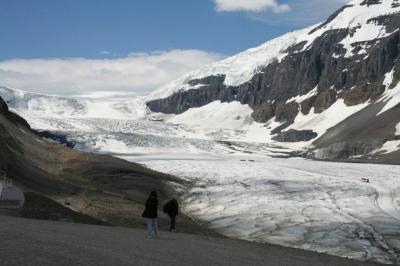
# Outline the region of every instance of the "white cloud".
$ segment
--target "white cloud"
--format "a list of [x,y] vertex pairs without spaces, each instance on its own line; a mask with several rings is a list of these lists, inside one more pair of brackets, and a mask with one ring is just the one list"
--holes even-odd
[[218,12],[231,12],[238,11],[257,12],[261,12],[269,9],[276,13],[281,13],[289,11],[290,9],[289,5],[285,4],[280,4],[275,0],[215,0],[215,7]]
[[0,62],[0,84],[2,85],[34,92],[46,93],[63,94],[74,93],[88,91],[123,91],[146,92],[151,91],[169,82],[185,73],[215,61],[221,58],[219,55],[199,50],[173,50],[169,51],[159,51],[151,53],[135,53],[123,58],[111,59],[92,59],[78,58],[56,59],[17,59],[4,61]]

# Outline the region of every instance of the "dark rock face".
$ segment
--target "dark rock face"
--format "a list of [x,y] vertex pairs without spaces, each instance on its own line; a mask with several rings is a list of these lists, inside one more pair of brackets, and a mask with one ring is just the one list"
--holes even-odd
[[337,98],[337,94],[335,90],[329,89],[327,90],[321,91],[316,97],[313,105],[315,109],[314,108],[315,113],[321,113],[327,109],[334,103],[336,102]]
[[34,131],[38,136],[47,140],[51,142],[54,142],[58,144],[65,145],[66,147],[73,148],[75,147],[76,143],[69,141],[67,135],[61,133],[46,131]]
[[251,116],[256,121],[261,122],[263,123],[268,121],[275,116],[275,105],[272,103],[268,101],[258,106],[254,109],[254,111]]
[[313,139],[317,137],[319,135],[311,130],[304,130],[300,131],[291,129],[292,130],[285,131],[280,133],[276,136],[272,138],[274,140],[280,142],[291,142],[308,141]]
[[224,83],[225,79],[225,75],[218,75],[214,76],[211,76],[200,79],[197,79],[191,80],[187,83],[193,86],[201,84],[204,85],[220,85]]
[[364,0],[361,4],[361,5],[365,5],[369,6],[372,5],[379,4],[383,1],[381,0]]
[[21,125],[26,128],[30,129],[30,126],[26,120],[21,117],[11,112],[10,113],[7,105],[4,100],[0,97],[0,114],[2,114],[6,116],[10,121],[16,125]]
[[350,90],[344,92],[340,95],[342,99],[343,98],[346,105],[349,106],[357,105],[365,102],[370,99],[372,100],[376,100],[385,91],[385,87],[381,84],[375,84],[377,83],[373,84],[366,84],[357,86]]
[[206,85],[204,87],[174,94],[168,98],[147,102],[147,106],[154,112],[159,112],[169,114],[178,114],[182,113],[186,111],[190,108],[196,107],[200,107],[215,101],[219,100],[223,102],[231,102],[236,100],[237,88],[233,87],[227,87],[224,85]]
[[316,151],[315,156],[316,159],[329,160],[340,159],[344,159],[348,158],[352,156],[357,156],[367,154],[380,147],[385,143],[385,139],[365,139],[367,140],[352,142],[339,142],[331,145],[327,147],[322,148]]
[[314,106],[317,96],[313,96],[301,102],[300,107],[301,105],[301,112],[305,115],[309,114],[310,111],[313,106]]
[[297,102],[293,101],[292,102],[279,104],[277,105],[275,114],[277,123],[278,122],[285,122],[289,121],[293,122],[295,118],[299,112],[299,105]]

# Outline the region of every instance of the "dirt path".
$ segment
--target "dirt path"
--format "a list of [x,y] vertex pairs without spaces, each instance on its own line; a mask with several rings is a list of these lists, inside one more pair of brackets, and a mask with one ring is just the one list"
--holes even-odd
[[243,241],[228,239],[162,232],[158,239],[148,239],[144,230],[54,222],[24,219],[4,216],[0,216],[0,238],[3,244],[0,250],[0,265],[7,265],[155,265],[294,265],[342,265],[377,265],[353,261],[317,253],[276,246],[259,244]]

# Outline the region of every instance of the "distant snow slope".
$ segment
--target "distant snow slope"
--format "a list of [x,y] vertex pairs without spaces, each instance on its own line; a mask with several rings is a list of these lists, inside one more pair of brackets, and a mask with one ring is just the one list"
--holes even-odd
[[5,87],[0,87],[0,95],[7,103],[10,107],[21,113],[31,116],[47,117],[66,118],[99,118],[122,119],[133,119],[144,116],[147,111],[142,97],[138,97],[134,93],[122,92],[91,92],[74,95],[70,97],[62,96],[37,94],[16,89],[12,89]]
[[251,117],[252,109],[247,105],[243,105],[238,102],[224,103],[219,102],[221,101],[216,101],[209,104],[199,108],[192,108],[183,114],[177,115],[168,120],[168,122],[180,124],[192,125],[201,126],[207,128],[236,129],[240,129],[250,125],[254,123]]
[[[286,50],[297,44],[304,42],[303,51],[309,48],[315,39],[328,31],[340,29],[349,29],[351,33],[347,37],[343,39],[341,43],[347,51],[346,57],[350,57],[354,54],[352,44],[359,42],[364,42],[385,37],[397,31],[388,32],[385,27],[376,23],[373,18],[400,12],[400,6],[392,6],[394,0],[382,0],[381,3],[371,5],[363,4],[364,0],[353,0],[346,5],[346,8],[330,21],[304,29],[286,34],[282,36],[267,42],[258,47],[253,48],[215,63],[213,63],[198,70],[187,74],[165,86],[153,92],[147,100],[153,100],[167,97],[179,91],[200,88],[196,85],[192,86],[188,84],[188,81],[214,75],[226,75],[224,84],[228,86],[238,86],[248,81],[264,67],[268,65],[275,60],[280,61],[290,53]],[[362,53],[364,51],[359,51],[358,54]]]

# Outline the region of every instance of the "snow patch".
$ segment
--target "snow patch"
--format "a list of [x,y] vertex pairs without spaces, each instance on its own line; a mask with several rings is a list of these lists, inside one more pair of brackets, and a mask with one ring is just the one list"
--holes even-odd
[[370,154],[388,154],[399,150],[400,148],[400,140],[396,140],[392,141],[388,141],[383,144],[383,146],[371,152]]
[[[385,92],[378,101],[379,102],[385,102],[385,106],[384,107],[377,115],[379,115],[394,107],[399,104],[400,104],[400,82],[393,88],[389,88],[388,85]],[[386,76],[388,81],[387,81],[388,82],[384,85],[389,84],[390,77]],[[386,81],[386,77],[385,80]]]
[[215,101],[200,108],[191,108],[187,111],[182,114],[177,115],[168,120],[168,122],[176,124],[183,124],[195,126],[201,126],[205,128],[234,129],[238,129],[250,125],[254,123],[251,117],[252,109],[248,105],[244,105],[239,102],[223,103],[219,101]]
[[385,74],[385,79],[384,77],[383,85],[388,89],[393,82],[394,74],[395,70],[394,69],[394,67],[391,71]]
[[289,126],[287,130],[291,129],[300,130],[312,130],[317,133],[319,137],[323,135],[328,129],[336,125],[348,117],[352,115],[366,107],[369,103],[365,103],[353,106],[348,106],[345,104],[343,99],[338,99],[335,103],[326,110],[320,114],[315,113],[314,108],[312,108],[309,114],[305,115],[300,112],[295,119],[294,123]]
[[287,100],[286,103],[288,103],[294,101],[298,103],[300,103],[309,98],[313,96],[317,95],[318,91],[318,86],[317,86],[312,90],[308,92],[309,93],[303,95],[299,95],[295,97],[293,97]]
[[[253,111],[248,105],[244,105],[236,101],[228,103],[223,103],[219,101],[215,101],[199,108],[191,108],[185,112],[167,119],[166,122],[174,124],[186,125],[187,127],[184,134],[185,137],[208,139],[210,138],[210,130],[214,131],[218,129],[219,133],[214,136],[216,137],[222,134],[226,137],[223,138],[228,141],[240,141],[265,143],[270,141],[269,135],[269,131],[265,126],[265,124],[256,122],[251,118],[251,114]],[[188,131],[194,131],[194,134],[188,135]]]

